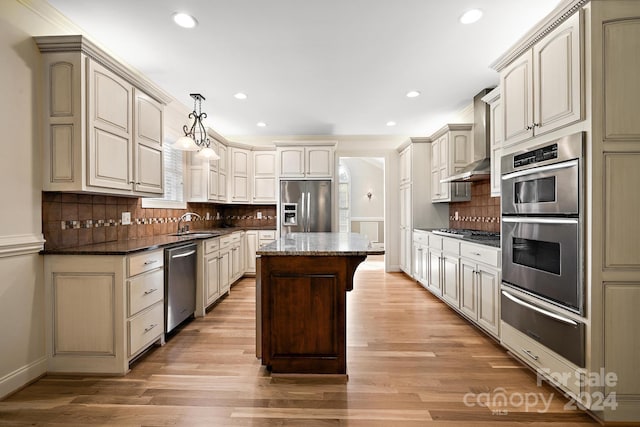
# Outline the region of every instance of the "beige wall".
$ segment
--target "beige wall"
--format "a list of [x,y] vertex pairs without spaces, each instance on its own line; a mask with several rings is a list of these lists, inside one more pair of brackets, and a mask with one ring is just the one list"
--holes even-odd
[[0,185],[3,201],[0,211],[0,272],[0,334],[2,338],[2,350],[0,358],[0,398],[45,372],[46,367],[44,330],[44,317],[42,267],[42,258],[37,253],[38,245],[32,245],[26,254],[15,254],[30,242],[37,242],[41,237],[41,151],[38,143],[40,132],[38,118],[39,114],[38,99],[40,54],[31,37],[31,32],[43,26],[38,18],[30,13],[14,0],[0,2],[0,81],[2,85],[2,97],[0,103],[0,127],[2,131],[0,142],[3,154],[0,158]]

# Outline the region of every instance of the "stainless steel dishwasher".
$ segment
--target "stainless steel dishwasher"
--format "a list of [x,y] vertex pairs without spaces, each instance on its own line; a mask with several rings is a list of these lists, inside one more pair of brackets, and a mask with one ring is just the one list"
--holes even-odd
[[190,316],[194,314],[195,310],[196,283],[197,245],[192,243],[181,246],[166,248],[164,253],[165,259],[165,332],[169,333],[178,325]]

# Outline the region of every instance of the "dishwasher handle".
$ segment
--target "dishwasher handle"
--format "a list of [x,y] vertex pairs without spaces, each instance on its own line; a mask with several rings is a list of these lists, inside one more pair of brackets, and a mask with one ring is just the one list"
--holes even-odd
[[196,250],[192,250],[190,251],[185,253],[174,255],[173,254],[171,258],[173,259],[186,257],[192,255],[196,252]]

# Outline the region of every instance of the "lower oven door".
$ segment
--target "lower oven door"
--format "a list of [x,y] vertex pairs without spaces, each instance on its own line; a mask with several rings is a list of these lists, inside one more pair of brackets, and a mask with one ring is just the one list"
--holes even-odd
[[503,281],[578,313],[582,313],[582,290],[580,250],[580,230],[578,218],[542,218],[520,217],[502,217],[502,249]]

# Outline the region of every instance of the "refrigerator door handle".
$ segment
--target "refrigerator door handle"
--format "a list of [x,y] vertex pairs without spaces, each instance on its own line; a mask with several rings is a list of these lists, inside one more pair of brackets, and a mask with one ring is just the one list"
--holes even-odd
[[301,212],[300,221],[302,228],[302,232],[306,231],[306,218],[305,199],[305,193],[303,192],[301,196]]
[[306,231],[309,232],[310,230],[310,217],[311,205],[311,201],[310,197],[311,193],[309,191],[307,194],[307,208]]

